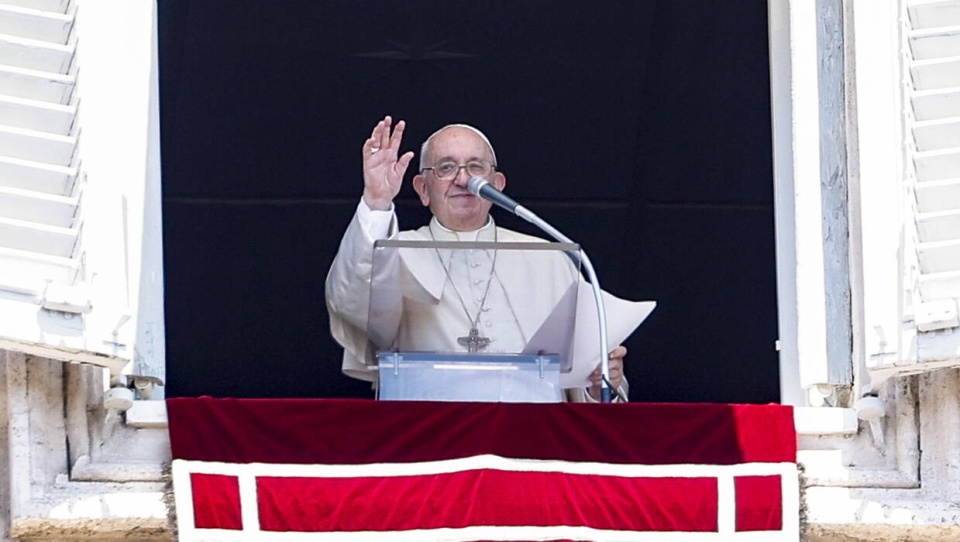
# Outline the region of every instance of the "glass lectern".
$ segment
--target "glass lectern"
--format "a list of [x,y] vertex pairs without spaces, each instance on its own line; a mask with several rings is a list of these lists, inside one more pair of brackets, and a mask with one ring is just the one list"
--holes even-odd
[[382,240],[375,242],[367,334],[377,355],[374,361],[379,372],[378,395],[380,399],[415,400],[531,402],[561,402],[560,374],[572,368],[573,332],[578,290],[581,286],[579,246],[571,243],[529,242],[459,242],[412,240]]

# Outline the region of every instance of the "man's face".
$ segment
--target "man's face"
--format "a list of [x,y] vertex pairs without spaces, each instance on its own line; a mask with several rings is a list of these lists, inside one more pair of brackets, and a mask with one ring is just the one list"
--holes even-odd
[[[455,231],[469,231],[477,229],[486,224],[491,203],[470,193],[466,187],[470,177],[465,168],[461,168],[454,179],[440,181],[431,169],[414,177],[413,184],[424,206],[428,206],[443,226]],[[471,161],[482,160],[492,164],[493,159],[491,151],[481,137],[467,129],[459,127],[450,127],[437,134],[430,143],[425,161],[428,168],[447,161],[459,164],[465,164]],[[505,187],[505,176],[495,171],[488,175],[488,181],[500,191]]]

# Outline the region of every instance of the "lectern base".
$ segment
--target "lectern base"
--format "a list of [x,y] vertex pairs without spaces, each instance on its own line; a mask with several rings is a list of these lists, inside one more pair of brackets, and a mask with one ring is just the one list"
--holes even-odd
[[406,400],[549,403],[562,401],[563,395],[559,380],[560,360],[558,355],[485,354],[448,354],[417,352],[382,352],[378,354],[379,370],[379,400]]

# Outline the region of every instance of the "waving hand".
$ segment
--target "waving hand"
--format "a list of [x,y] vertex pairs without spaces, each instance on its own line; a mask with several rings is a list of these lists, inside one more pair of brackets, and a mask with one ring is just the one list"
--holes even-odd
[[375,126],[370,137],[364,143],[363,148],[364,202],[373,210],[388,210],[401,187],[404,174],[414,155],[412,151],[398,157],[399,150],[405,125],[404,121],[399,121],[391,132],[392,118],[388,115]]

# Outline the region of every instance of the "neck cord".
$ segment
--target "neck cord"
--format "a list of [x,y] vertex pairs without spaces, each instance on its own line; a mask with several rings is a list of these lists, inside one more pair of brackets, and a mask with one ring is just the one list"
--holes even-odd
[[[478,327],[479,320],[490,289],[496,268],[497,252],[495,249],[492,261],[492,266],[490,274],[488,278],[484,293],[479,305],[476,316],[471,318],[469,311],[462,296],[452,278],[449,268],[444,263],[439,250],[435,248],[435,252],[448,280],[457,296],[468,320],[471,327],[471,331],[479,332]],[[436,240],[432,229],[429,228],[431,239]],[[497,232],[494,228],[494,242],[497,242]]]

